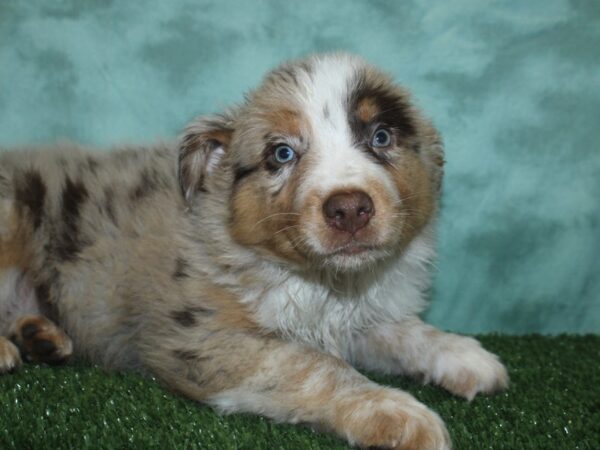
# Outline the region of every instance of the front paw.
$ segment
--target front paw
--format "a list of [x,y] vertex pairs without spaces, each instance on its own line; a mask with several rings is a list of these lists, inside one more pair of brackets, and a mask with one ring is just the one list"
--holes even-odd
[[65,332],[44,316],[34,315],[28,315],[21,317],[14,322],[10,330],[11,340],[19,349],[24,359],[31,362],[40,362],[52,364],[57,364],[65,362],[71,356],[73,349],[72,342]]
[[460,336],[453,336],[444,350],[436,359],[432,376],[434,382],[440,385],[455,395],[471,400],[479,393],[488,394],[507,389],[509,380],[507,370],[495,355],[482,348],[479,342],[472,338]]
[[16,346],[6,338],[0,336],[0,374],[11,372],[17,369],[21,366],[22,362],[19,352]]
[[336,409],[336,428],[351,444],[355,444],[365,448],[370,447],[403,450],[446,450],[451,448],[451,442],[446,427],[438,415],[408,394],[396,390],[384,388],[368,389],[362,393],[350,394]]

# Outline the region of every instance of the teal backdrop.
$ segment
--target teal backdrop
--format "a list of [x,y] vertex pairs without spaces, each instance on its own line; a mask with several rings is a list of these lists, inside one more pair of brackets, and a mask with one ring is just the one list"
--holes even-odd
[[346,50],[357,53],[390,72],[413,91],[418,102],[434,120],[446,140],[447,170],[440,223],[440,256],[428,319],[443,328],[465,332],[600,332],[600,58],[600,0],[473,1],[467,0],[394,1],[232,1],[172,0],[168,1],[0,0],[0,147],[45,142],[65,138],[96,146],[175,137],[193,115],[216,111],[242,99],[243,92],[256,85],[265,72],[283,60],[317,51]]

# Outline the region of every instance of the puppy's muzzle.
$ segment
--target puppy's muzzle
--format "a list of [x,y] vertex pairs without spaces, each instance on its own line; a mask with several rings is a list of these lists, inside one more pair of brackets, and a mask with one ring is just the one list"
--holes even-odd
[[363,191],[348,192],[333,194],[323,203],[323,214],[326,222],[331,228],[354,235],[358,231],[366,227],[375,212],[374,203],[369,195]]

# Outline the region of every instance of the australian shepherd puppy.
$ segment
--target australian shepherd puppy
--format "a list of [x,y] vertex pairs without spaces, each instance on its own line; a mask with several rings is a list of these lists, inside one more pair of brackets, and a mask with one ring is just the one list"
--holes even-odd
[[59,362],[75,354],[112,369],[138,369],[154,375],[171,388],[227,412],[245,411],[264,415],[280,421],[309,423],[330,429],[353,444],[404,449],[447,449],[452,445],[441,418],[406,392],[378,385],[362,375],[354,367],[413,377],[437,384],[456,395],[469,399],[507,387],[507,372],[496,356],[484,350],[476,340],[437,330],[420,319],[430,281],[430,263],[434,257],[434,227],[444,163],[442,141],[433,126],[411,102],[408,92],[359,58],[344,54],[327,54],[287,63],[269,73],[259,88],[248,94],[244,103],[220,114],[195,119],[176,143],[95,153],[73,145],[0,152],[0,335],[0,373],[16,369],[22,361]]

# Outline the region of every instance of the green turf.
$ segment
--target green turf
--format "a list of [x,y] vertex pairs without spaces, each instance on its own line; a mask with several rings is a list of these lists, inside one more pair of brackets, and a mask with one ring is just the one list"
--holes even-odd
[[[251,449],[347,449],[343,442],[332,436],[315,432],[305,427],[277,424],[265,419],[248,415],[219,416],[206,407],[168,392],[153,381],[134,374],[107,373],[99,369],[81,364],[76,366],[56,368],[30,366],[18,373],[0,377],[0,449],[77,448],[186,448]],[[406,379],[371,375],[377,381],[406,389],[439,413],[447,424],[456,449],[600,449],[600,336],[521,337],[483,336],[481,340],[487,348],[501,355],[511,373],[511,386],[509,392],[491,397],[478,397],[470,403],[453,397],[440,389],[430,386],[421,386]]]

